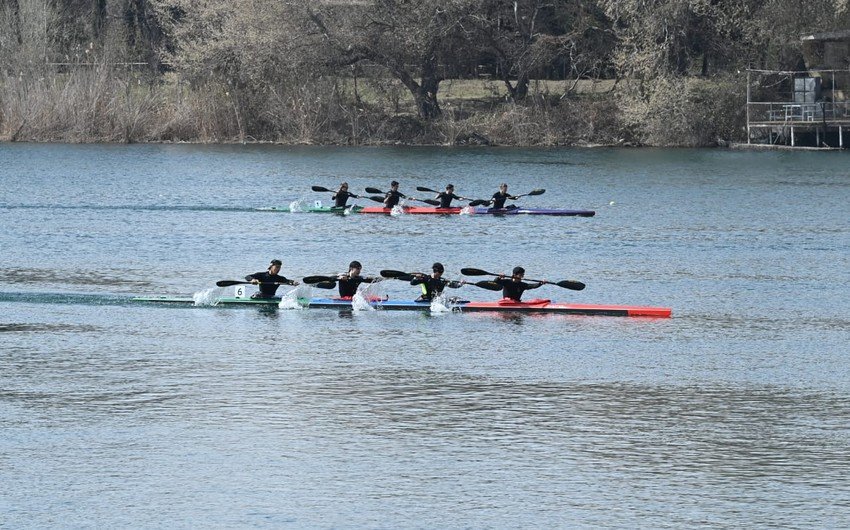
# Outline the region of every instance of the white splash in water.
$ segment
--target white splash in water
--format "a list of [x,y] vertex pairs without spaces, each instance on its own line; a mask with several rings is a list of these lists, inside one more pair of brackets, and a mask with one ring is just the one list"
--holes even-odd
[[289,208],[290,212],[293,213],[303,212],[303,210],[302,205],[300,200],[295,200],[290,203]]
[[358,287],[358,292],[355,293],[352,298],[352,309],[355,311],[374,311],[377,309],[370,304],[368,295],[365,295],[365,290],[360,290]]
[[459,213],[461,215],[469,215],[474,214],[474,210],[473,207],[467,206],[463,207],[462,207]]
[[193,294],[194,306],[216,306],[220,297],[219,294],[220,290],[214,287]]
[[286,292],[281,295],[281,300],[277,306],[281,309],[303,309],[309,305],[312,289],[309,285],[299,285],[299,286]]
[[451,303],[447,297],[443,294],[433,298],[430,307],[431,313],[448,313],[452,312]]
[[405,215],[404,209],[401,205],[397,204],[391,209],[390,215],[396,217],[400,216]]

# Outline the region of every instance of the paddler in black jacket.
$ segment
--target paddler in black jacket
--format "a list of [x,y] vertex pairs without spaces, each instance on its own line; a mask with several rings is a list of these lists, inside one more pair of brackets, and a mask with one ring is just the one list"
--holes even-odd
[[422,293],[415,301],[430,301],[441,294],[446,287],[453,288],[458,288],[467,283],[464,281],[451,281],[442,279],[444,268],[442,264],[438,262],[432,265],[432,274],[429,276],[422,274],[415,276],[410,282],[411,285],[421,285]]
[[445,191],[438,193],[435,199],[440,201],[439,208],[450,208],[452,200],[471,200],[464,197],[458,196],[454,194],[454,187],[452,184],[448,184],[445,189]]
[[383,203],[386,208],[392,208],[399,204],[400,199],[408,197],[398,191],[399,183],[396,181],[392,181],[390,189],[386,194]]
[[506,183],[502,183],[499,187],[499,192],[494,193],[490,201],[492,204],[491,208],[497,209],[501,209],[505,208],[505,203],[507,199],[516,200],[518,199],[518,197],[507,194],[508,186]]
[[251,298],[256,299],[273,298],[279,286],[283,284],[287,285],[296,286],[300,283],[296,281],[290,280],[278,274],[282,266],[282,262],[277,259],[273,259],[267,271],[246,275],[245,280],[259,286],[259,291],[253,294]]
[[361,283],[373,283],[379,280],[378,278],[361,276],[362,264],[358,261],[352,261],[349,265],[349,272],[338,276],[338,289],[340,297],[348,299],[352,298],[357,291],[358,287]]
[[335,202],[333,207],[341,208],[345,208],[347,205],[347,200],[351,197],[355,198],[359,198],[359,196],[351,193],[348,191],[349,187],[347,182],[342,182],[338,191],[331,197]]
[[548,282],[544,281],[532,283],[526,283],[522,281],[525,274],[524,268],[518,266],[513,269],[511,278],[507,278],[503,275],[501,275],[493,281],[503,287],[503,297],[517,302],[521,301],[522,293],[527,290],[535,289]]

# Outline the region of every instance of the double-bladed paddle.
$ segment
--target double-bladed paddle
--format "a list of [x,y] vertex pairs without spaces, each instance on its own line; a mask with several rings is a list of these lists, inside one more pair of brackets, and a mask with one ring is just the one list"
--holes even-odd
[[[336,279],[331,277],[319,276],[305,277],[303,283],[323,289],[333,289],[336,285]],[[216,287],[226,287],[244,284],[252,284],[254,283],[249,281],[227,280],[216,281]],[[277,282],[261,282],[255,285],[290,285]],[[316,280],[308,282],[307,279]]]
[[[243,284],[255,284],[251,281],[227,280],[216,281],[216,287],[226,287]],[[261,282],[254,285],[291,285],[278,282]]]
[[[439,194],[443,192],[439,191],[430,188],[418,186],[416,188],[417,191],[429,192]],[[459,199],[464,200],[472,200],[465,197],[457,196]]]
[[[572,280],[564,280],[556,282],[553,282],[541,280],[527,279],[527,281],[548,284],[556,285],[563,288],[574,290],[583,290],[586,286],[584,283]],[[484,275],[495,276],[505,276],[500,274],[490,272],[479,269],[471,268],[461,268],[461,274],[468,276],[480,276]]]
[[[411,273],[394,270],[380,270],[380,275],[386,278],[397,279],[408,282],[417,276],[424,275],[424,273],[416,272]],[[469,285],[474,285],[478,287],[493,291],[497,291],[502,289],[502,287],[491,281],[479,281],[481,282],[469,283]],[[450,282],[454,280],[446,280]]]
[[[302,278],[303,283],[325,289],[333,288],[340,279],[339,277],[333,276],[315,275]],[[373,278],[367,277],[363,280],[368,283],[373,283],[380,280],[379,278]]]
[[[330,189],[320,186],[311,186],[312,191],[316,192],[337,193],[337,190],[334,190]],[[356,198],[361,198],[360,197],[349,192],[349,196]]]
[[[440,202],[432,199],[418,199],[411,197],[404,197],[408,200],[416,201],[426,203],[433,206],[439,206]],[[384,194],[386,193],[377,188],[368,187],[364,189],[367,193]],[[374,201],[383,203],[386,197],[370,196],[369,199]]]
[[[547,190],[543,189],[535,189],[527,193],[508,197],[511,200],[516,200],[522,197],[527,196],[533,196],[542,195]],[[479,206],[491,203],[493,200],[492,198],[485,200],[475,200],[469,203],[469,206]]]

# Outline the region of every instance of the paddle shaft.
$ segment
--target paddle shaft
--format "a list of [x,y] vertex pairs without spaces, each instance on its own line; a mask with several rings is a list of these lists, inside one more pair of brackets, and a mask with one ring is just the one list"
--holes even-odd
[[[434,190],[430,188],[418,186],[416,188],[418,192],[419,191],[429,192],[438,194],[445,193],[440,191]],[[470,201],[471,199],[465,197],[459,196],[455,196],[460,200],[465,200]]]
[[[584,283],[572,280],[564,280],[556,282],[550,282],[552,281],[523,278],[527,281],[544,284],[556,285],[560,287],[575,290],[583,290],[586,286]],[[469,268],[460,269],[463,275],[474,276],[487,275],[501,277],[510,277],[510,275],[499,274],[486,271],[479,269]]]
[[[407,273],[402,271],[390,270],[382,270],[380,275],[388,278],[401,280],[404,281],[409,281],[418,276],[429,276],[425,274],[418,272]],[[448,282],[455,282],[468,285],[472,285],[492,291],[501,290],[501,286],[490,281],[473,282],[467,282],[464,280],[456,280],[444,279]]]
[[263,285],[290,285],[292,284],[277,282],[261,282],[255,283],[251,281],[222,280],[215,283],[217,287],[226,287],[230,286],[246,284]]

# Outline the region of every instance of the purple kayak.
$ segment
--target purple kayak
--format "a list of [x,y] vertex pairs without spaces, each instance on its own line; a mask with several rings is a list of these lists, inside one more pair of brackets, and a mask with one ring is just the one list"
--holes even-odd
[[476,207],[472,209],[474,214],[509,215],[537,215],[560,216],[572,216],[591,217],[595,215],[595,211],[589,210],[576,210],[556,209],[534,208],[517,207],[515,208],[492,208]]

